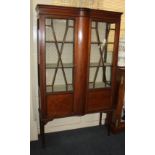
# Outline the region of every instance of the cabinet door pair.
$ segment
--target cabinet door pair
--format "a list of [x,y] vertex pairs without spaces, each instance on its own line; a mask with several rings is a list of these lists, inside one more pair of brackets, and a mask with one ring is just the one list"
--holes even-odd
[[106,110],[111,110],[113,101],[114,87],[116,70],[117,52],[119,33],[119,29],[120,15],[116,19],[109,14],[105,14],[107,23],[101,18],[95,17],[95,12],[87,16],[88,10],[82,11],[80,10],[81,14],[78,16],[77,11],[75,16],[70,17],[67,15],[40,15],[38,22],[39,28],[38,34],[39,50],[39,66],[41,103],[41,107],[44,117],[49,117],[51,118],[68,116],[73,115],[81,115],[92,112],[98,112]]
[[[76,20],[74,19],[53,18],[47,17],[44,22],[45,34],[45,59],[46,93],[61,92],[74,92],[75,70],[78,64],[76,64],[76,56],[75,51],[78,52],[77,46],[76,37],[76,31]],[[89,59],[86,67],[88,67],[88,80],[87,89],[91,90],[101,88],[111,87],[112,77],[112,70],[114,45],[115,29],[115,23],[106,23],[102,21],[92,20],[89,25],[90,33],[88,40],[88,53],[87,57]],[[82,56],[86,55],[84,50]]]

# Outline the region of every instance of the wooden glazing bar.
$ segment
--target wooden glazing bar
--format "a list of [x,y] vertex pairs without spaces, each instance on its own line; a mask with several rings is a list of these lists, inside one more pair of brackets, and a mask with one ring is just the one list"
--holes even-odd
[[[94,79],[93,83],[94,81],[93,86],[94,89],[95,85],[95,84],[97,76],[99,70],[100,64],[102,62],[103,65],[103,59],[102,55],[103,55],[101,48],[101,46],[99,49],[100,55],[100,59],[101,61],[99,61],[95,74]],[[98,27],[98,22],[95,22],[96,27],[95,25],[96,29],[95,30],[98,43],[98,46],[100,46],[100,40],[99,36]]]
[[[66,26],[65,33],[63,39],[63,40],[60,51],[61,55],[60,53],[60,59],[62,63],[62,70],[63,72],[66,85],[66,89],[68,92],[68,85],[66,75],[64,69],[63,63],[61,57],[64,45],[64,44],[66,40],[67,33],[69,28],[69,23],[67,19],[66,22]],[[59,64],[59,63],[58,62],[58,64]]]
[[[106,24],[106,31],[105,36],[107,42],[108,38],[110,26],[109,24]],[[106,68],[104,65],[103,70],[103,79],[102,79],[106,84],[107,79],[106,81]],[[107,43],[105,46],[104,59],[104,64],[106,62],[107,58]]]
[[[110,24],[108,24],[107,27],[108,28],[107,37],[107,39],[110,32],[110,30],[114,30],[115,31],[117,29],[112,29],[110,28]],[[112,67],[111,69],[110,72],[111,70],[110,77],[110,84],[111,86],[112,73]],[[103,61],[106,62],[106,60]],[[105,54],[107,55],[107,53]],[[113,54],[113,53],[112,52],[112,54]],[[107,57],[108,56],[106,56],[106,57]]]
[[[103,64],[102,68],[103,73],[102,80],[105,84],[106,87],[106,66],[104,64],[106,61],[103,61],[105,60],[106,60],[107,56],[107,45],[105,42],[105,48],[104,53],[103,50],[102,52],[100,47],[100,49],[101,53],[100,51],[101,57],[103,62],[101,63]],[[107,43],[107,33],[108,35],[107,30],[107,23],[106,25],[106,29],[105,32],[106,30],[105,37]],[[103,59],[103,53],[104,55],[104,60]],[[98,27],[97,28],[98,30]]]
[[[97,75],[100,65],[98,66],[97,67],[94,78],[94,83],[93,81],[95,87],[95,83],[97,76]],[[102,52],[102,54],[105,49],[105,47],[104,45]],[[101,57],[100,59],[98,64],[101,64]]]
[[74,28],[74,26],[67,26],[70,28]]
[[63,64],[61,57],[63,48],[64,42],[65,41],[68,29],[68,21],[67,19],[65,33],[63,39],[63,40],[60,51],[59,50],[58,44],[54,28],[53,24],[53,20],[51,18],[51,27],[54,38],[57,51],[58,57],[57,66],[55,70],[53,79],[52,83],[52,87],[54,85],[56,76],[58,70],[59,62],[61,64],[62,68],[62,70],[64,78],[66,85],[66,90],[68,90],[67,84],[67,80],[64,69]]
[[[72,25],[74,29],[73,30],[73,46],[72,44],[73,48],[73,49],[72,53],[73,51],[72,63],[73,69],[72,67],[72,72],[71,77],[72,75],[72,81],[71,79],[72,82],[70,83],[75,83],[73,82],[74,80],[74,76],[75,66],[74,61],[75,63],[74,57],[75,53],[74,49],[75,50],[74,48],[75,44],[74,45],[75,37],[75,21],[73,19],[73,25]],[[72,84],[73,89],[74,91],[74,84]]]
[[111,70],[110,77],[110,84],[111,86],[112,76],[112,67],[111,69],[110,72]]

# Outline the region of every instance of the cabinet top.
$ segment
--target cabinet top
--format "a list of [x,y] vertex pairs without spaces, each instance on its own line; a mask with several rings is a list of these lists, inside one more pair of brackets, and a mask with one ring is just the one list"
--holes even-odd
[[39,4],[36,6],[36,10],[38,14],[38,16],[41,15],[60,15],[72,17],[83,16],[96,17],[100,18],[105,17],[113,19],[120,18],[120,17],[122,13],[123,12],[115,12],[111,11],[101,10],[86,8],[72,7],[64,6],[48,5]]

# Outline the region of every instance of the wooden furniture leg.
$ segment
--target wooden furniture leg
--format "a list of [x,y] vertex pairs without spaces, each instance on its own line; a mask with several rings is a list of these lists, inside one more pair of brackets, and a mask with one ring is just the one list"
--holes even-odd
[[110,136],[111,129],[112,117],[112,111],[111,111],[107,113],[107,124],[108,132],[108,136]]
[[100,127],[102,124],[102,112],[100,112],[99,125]]
[[40,136],[42,148],[45,148],[45,140],[44,127],[45,123],[44,122],[40,120]]

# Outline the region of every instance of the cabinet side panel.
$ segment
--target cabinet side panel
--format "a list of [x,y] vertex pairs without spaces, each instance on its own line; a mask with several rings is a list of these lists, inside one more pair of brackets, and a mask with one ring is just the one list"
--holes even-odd
[[113,58],[113,62],[112,67],[113,65],[112,72],[112,101],[113,105],[115,104],[115,100],[116,88],[116,82],[117,68],[118,54],[119,41],[120,31],[120,18],[119,20],[116,24],[116,30],[114,40],[114,50],[113,48],[114,52]]
[[46,116],[46,105],[45,88],[46,88],[45,81],[45,20],[44,16],[39,16],[38,27],[39,25],[38,36],[38,65],[39,69],[38,67],[39,81],[39,90],[40,106],[41,118],[45,118]]

